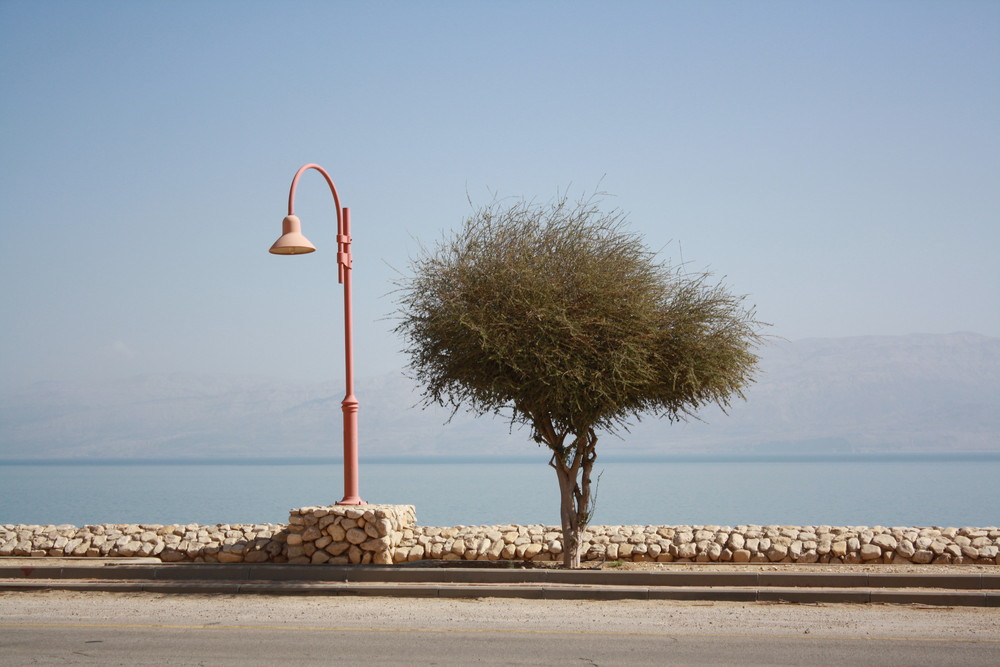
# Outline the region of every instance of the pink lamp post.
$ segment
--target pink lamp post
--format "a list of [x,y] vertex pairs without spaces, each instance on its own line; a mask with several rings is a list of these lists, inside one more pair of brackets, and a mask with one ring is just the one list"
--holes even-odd
[[357,505],[368,504],[359,497],[358,482],[358,442],[357,415],[359,403],[354,395],[351,279],[352,259],[350,249],[351,242],[349,208],[341,208],[338,194],[330,175],[319,165],[310,163],[299,168],[291,183],[288,202],[288,214],[282,222],[283,234],[268,251],[273,254],[288,255],[313,253],[317,248],[301,233],[301,222],[294,214],[294,200],[297,184],[303,173],[310,169],[318,171],[326,180],[332,193],[337,213],[338,281],[344,285],[346,372],[346,395],[342,402],[344,450],[344,497],[337,505]]

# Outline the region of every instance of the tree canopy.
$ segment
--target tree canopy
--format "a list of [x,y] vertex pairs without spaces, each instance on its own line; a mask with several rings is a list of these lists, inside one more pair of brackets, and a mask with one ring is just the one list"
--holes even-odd
[[601,210],[599,198],[573,202],[563,197],[547,205],[521,200],[500,200],[475,210],[460,229],[414,260],[411,276],[400,281],[398,331],[406,339],[412,372],[423,387],[426,402],[504,415],[531,428],[534,440],[549,447],[563,493],[563,525],[568,566],[580,563],[568,555],[590,515],[590,470],[596,457],[597,431],[616,431],[647,414],[682,420],[709,403],[726,407],[753,381],[761,326],[750,307],[705,273],[694,274],[661,260],[645,246],[642,237],[628,230],[623,212]]

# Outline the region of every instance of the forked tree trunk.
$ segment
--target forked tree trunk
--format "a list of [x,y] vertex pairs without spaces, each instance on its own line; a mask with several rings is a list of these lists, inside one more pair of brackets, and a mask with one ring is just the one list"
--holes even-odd
[[579,434],[571,445],[563,447],[552,447],[553,453],[549,463],[556,471],[560,489],[561,519],[563,538],[563,564],[566,569],[580,568],[582,535],[589,523],[591,512],[591,473],[596,456],[597,436],[591,428],[584,433]]

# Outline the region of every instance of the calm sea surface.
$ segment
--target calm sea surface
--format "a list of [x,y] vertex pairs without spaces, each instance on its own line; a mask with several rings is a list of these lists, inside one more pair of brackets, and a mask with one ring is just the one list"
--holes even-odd
[[[780,524],[989,526],[1000,524],[1000,455],[965,459],[860,459],[837,461],[607,461],[594,468],[600,475],[594,524]],[[342,466],[338,463],[267,462],[241,463],[36,464],[0,463],[0,523],[58,524],[135,523],[284,523],[290,508],[335,503],[342,495]],[[558,492],[554,472],[542,462],[408,463],[362,462],[361,494],[367,502],[416,505],[418,524],[434,526],[518,523],[558,524]]]

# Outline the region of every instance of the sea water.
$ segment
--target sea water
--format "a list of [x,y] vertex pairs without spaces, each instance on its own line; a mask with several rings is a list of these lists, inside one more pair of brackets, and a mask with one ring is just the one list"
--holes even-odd
[[[691,524],[702,525],[777,524],[798,525],[983,526],[1000,525],[1000,454],[969,457],[859,457],[843,460],[599,460],[593,473],[597,499],[592,524],[631,525]],[[285,523],[290,508],[334,503],[343,496],[343,468],[337,461],[279,461],[59,463],[0,462],[0,523],[52,524],[141,523]],[[419,525],[559,524],[559,496],[555,474],[543,461],[361,461],[360,494],[369,503],[415,505]]]

